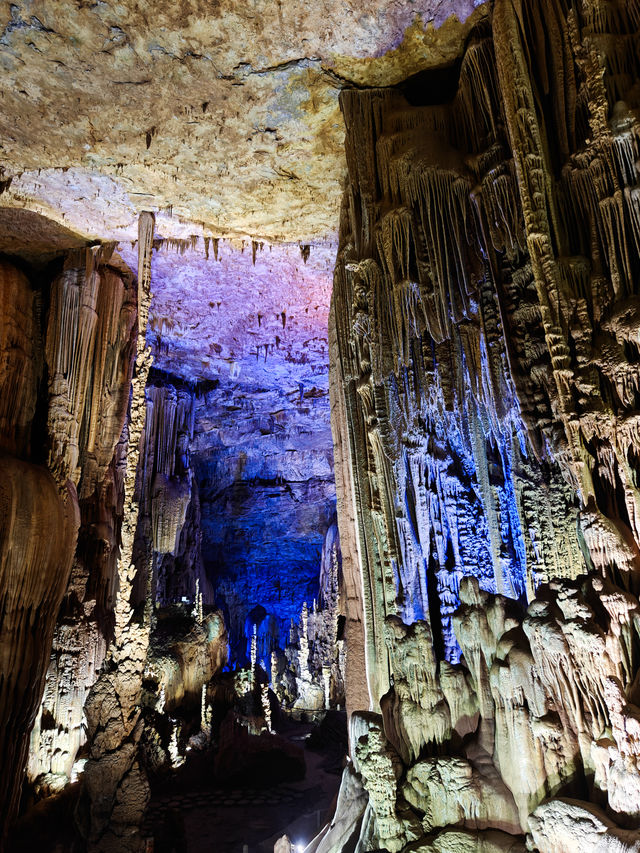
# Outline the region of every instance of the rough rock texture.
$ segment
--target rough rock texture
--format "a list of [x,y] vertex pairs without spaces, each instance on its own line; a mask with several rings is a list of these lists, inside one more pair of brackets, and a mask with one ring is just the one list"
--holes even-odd
[[433,26],[455,14],[464,22],[477,4],[470,0],[424,0],[414,5],[379,0],[366,4],[328,0],[309,7],[292,0],[261,0],[250,5],[193,0],[180,4],[159,2],[152,11],[132,0],[116,4],[78,4],[69,0],[4,0],[0,5],[0,37],[2,78],[0,167],[12,182],[4,196],[6,205],[32,208],[91,238],[135,237],[136,216],[142,209],[175,213],[158,218],[158,231],[165,236],[248,234],[255,237],[309,241],[335,232],[344,163],[343,128],[338,107],[338,88],[352,79],[356,84],[385,85],[456,56],[470,26],[451,20],[437,36]]
[[[349,695],[381,711],[381,717],[352,714],[352,752],[369,796],[357,850],[466,849],[510,849],[510,837],[529,833],[538,850],[633,849],[640,808],[636,738],[638,573],[637,480],[637,272],[640,267],[637,204],[639,142],[637,49],[640,9],[636,3],[495,0],[491,20],[473,30],[460,63],[441,76],[421,75],[394,89],[343,92],[348,169],[332,307],[332,402],[340,452],[339,516],[345,573],[357,568],[362,579],[364,631],[353,625],[367,661],[368,690]],[[552,798],[564,795],[582,800],[572,805]],[[501,831],[492,841],[473,831]],[[587,800],[608,809],[606,821]]]
[[135,486],[146,414],[145,388],[152,359],[151,351],[144,341],[151,295],[151,257],[154,227],[154,215],[145,212],[140,215],[138,241],[138,322],[136,355],[130,402],[127,455],[123,473],[124,499],[120,549],[116,565],[118,587],[114,613],[114,636],[108,658],[87,697],[85,708],[89,757],[85,767],[86,811],[83,828],[90,851],[141,851],[145,845],[139,831],[149,797],[148,783],[138,755],[138,745],[143,729],[140,706],[144,668],[148,651],[151,625],[151,549],[147,546],[147,588],[142,607],[135,608],[132,593],[137,570],[134,549],[139,507]]
[[[134,328],[137,313],[132,273],[116,258],[112,258],[115,267],[104,266],[102,255],[109,257],[111,246],[104,250],[70,253],[66,258],[64,271],[52,283],[45,351],[48,371],[49,401],[49,419],[52,436],[49,465],[54,472],[60,470],[78,486],[80,498],[90,495],[102,481],[121,433],[128,405],[132,358],[135,343]],[[86,263],[79,263],[86,254]]]
[[[193,437],[195,412],[195,396],[188,386],[177,387],[154,372],[146,388],[146,413],[142,444],[143,449],[136,487],[140,500],[138,540],[152,540],[152,599],[162,605],[185,599],[195,599],[196,583],[204,590],[204,574],[202,567],[200,544],[201,538],[198,488],[191,467],[190,448]],[[140,583],[146,583],[146,573],[142,573]],[[144,589],[140,589],[138,597],[144,597]]]
[[218,612],[207,614],[201,621],[196,617],[191,620],[171,620],[171,609],[160,615],[151,638],[151,645],[145,674],[145,678],[153,677],[157,683],[154,687],[154,696],[163,696],[167,713],[175,712],[186,701],[200,705],[202,688],[227,663],[228,653],[227,639],[224,621]]
[[66,252],[63,269],[51,284],[45,351],[48,381],[50,446],[49,467],[60,476],[72,479],[79,489],[81,526],[71,577],[58,619],[42,704],[32,735],[28,776],[42,794],[62,787],[70,780],[76,756],[86,737],[83,710],[86,696],[100,669],[111,637],[116,558],[122,510],[122,471],[126,447],[121,438],[127,412],[133,364],[137,302],[136,285],[132,272],[107,248]]
[[[270,663],[262,665],[269,669],[271,685],[282,707],[289,710],[296,716],[344,706],[345,698],[344,672],[346,650],[344,636],[344,627],[346,600],[340,562],[340,551],[337,527],[334,521],[327,531],[322,549],[317,597],[309,608],[304,600],[298,619],[291,619],[287,642],[283,638],[274,614],[266,614],[254,630],[256,636],[250,639],[255,645],[256,657]],[[250,617],[247,628],[253,625]]]
[[[29,777],[47,792],[68,782],[77,750],[83,740],[81,705],[103,657],[110,626],[108,616],[112,591],[112,555],[117,542],[118,479],[116,447],[124,424],[131,373],[132,331],[137,305],[131,275],[112,254],[112,246],[73,251],[55,264],[64,268],[51,282],[51,268],[29,268],[31,278],[2,261],[3,325],[0,349],[2,354],[3,448],[27,461],[3,456],[3,534],[4,572],[2,584],[2,704],[13,721],[2,726],[12,750],[2,761],[6,769],[2,813],[3,830],[9,825],[22,778],[30,729],[35,724],[29,759]],[[60,248],[55,242],[48,249],[55,254]],[[34,464],[48,462],[49,470]],[[29,230],[21,236],[28,242]]]
[[[158,575],[156,596],[163,605],[194,595],[197,578],[206,602],[223,608],[228,622],[235,659],[248,660],[247,618],[260,605],[277,621],[275,644],[285,647],[290,619],[298,620],[303,603],[317,598],[322,541],[335,513],[327,374],[328,356],[327,323],[334,249],[328,244],[303,251],[296,245],[270,246],[199,240],[191,247],[165,241],[154,253],[154,295],[146,339],[154,354],[153,388],[147,389],[149,459],[140,485],[146,511],[160,512],[163,491],[174,507],[186,513],[178,545],[155,542]],[[132,265],[135,252],[122,243],[121,253]],[[271,645],[258,654],[269,663]],[[173,445],[180,438],[184,460]],[[199,527],[201,531],[203,569],[200,565]]]

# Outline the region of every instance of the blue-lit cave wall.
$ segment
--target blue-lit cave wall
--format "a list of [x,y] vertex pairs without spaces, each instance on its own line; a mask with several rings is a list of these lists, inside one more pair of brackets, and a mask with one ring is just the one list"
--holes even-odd
[[215,604],[223,611],[229,628],[232,663],[243,664],[248,657],[253,624],[257,623],[258,655],[268,666],[271,649],[287,644],[291,620],[298,622],[304,602],[311,606],[318,596],[321,555],[325,534],[335,517],[335,491],[327,388],[292,389],[236,386],[214,388],[197,402],[193,460],[200,498],[203,565]]

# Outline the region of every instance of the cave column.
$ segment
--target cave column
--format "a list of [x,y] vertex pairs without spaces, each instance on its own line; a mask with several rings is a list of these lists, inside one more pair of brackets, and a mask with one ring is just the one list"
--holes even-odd
[[129,437],[124,478],[124,513],[122,525],[120,554],[117,565],[118,595],[115,611],[114,640],[103,669],[88,698],[85,706],[91,755],[84,769],[89,812],[83,829],[87,836],[90,850],[108,853],[119,851],[140,851],[145,848],[139,830],[149,797],[149,785],[138,758],[138,746],[143,727],[140,708],[142,680],[149,644],[152,604],[147,593],[143,614],[133,610],[131,600],[136,570],[134,562],[134,543],[138,518],[138,501],[135,494],[135,485],[146,412],[145,389],[152,360],[151,350],[145,339],[151,296],[151,256],[155,223],[153,214],[144,211],[139,218],[138,241],[138,326],[137,349],[130,404]]

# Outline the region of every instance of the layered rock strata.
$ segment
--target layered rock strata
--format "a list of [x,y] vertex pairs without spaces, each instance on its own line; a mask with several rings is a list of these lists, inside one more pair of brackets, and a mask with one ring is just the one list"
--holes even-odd
[[[434,80],[419,74],[397,90],[346,91],[341,95],[349,169],[332,306],[332,401],[338,458],[339,515],[345,574],[361,580],[361,619],[351,617],[352,654],[366,660],[367,683],[352,691],[352,761],[369,799],[365,810],[354,810],[350,825],[361,850],[519,849],[525,834],[539,851],[582,849],[635,849],[640,803],[636,749],[638,567],[637,366],[639,231],[637,209],[639,8],[633,3],[495,0],[490,21],[473,30],[460,63]],[[310,848],[322,852],[342,849],[329,834]]]

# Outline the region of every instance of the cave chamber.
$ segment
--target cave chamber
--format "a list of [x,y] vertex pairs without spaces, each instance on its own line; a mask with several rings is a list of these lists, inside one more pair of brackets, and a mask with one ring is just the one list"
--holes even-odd
[[172,853],[586,853],[640,851],[640,3],[636,0],[512,0],[399,3],[294,3],[160,5],[152,22],[134,2],[120,5],[18,0],[0,11],[3,94],[0,164],[0,846],[9,851]]

